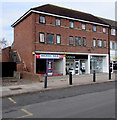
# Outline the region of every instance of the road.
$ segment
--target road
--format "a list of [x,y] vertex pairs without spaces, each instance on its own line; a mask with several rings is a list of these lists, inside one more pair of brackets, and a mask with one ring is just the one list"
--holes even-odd
[[28,94],[17,96],[3,98],[3,118],[17,118],[15,119],[22,118],[115,118],[115,82],[110,82],[106,83],[103,83],[91,85],[79,86],[75,87],[49,91],[37,93]]

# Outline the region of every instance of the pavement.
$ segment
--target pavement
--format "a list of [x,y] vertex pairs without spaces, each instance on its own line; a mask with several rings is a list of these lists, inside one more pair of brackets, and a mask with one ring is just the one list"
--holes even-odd
[[[93,74],[77,75],[73,75],[72,78],[72,85],[69,85],[69,75],[61,76],[48,77],[47,80],[47,88],[44,88],[44,78],[40,81],[42,82],[37,81],[33,81],[25,80],[21,79],[17,80],[13,78],[9,78],[10,79],[12,79],[12,82],[9,82],[9,84],[5,84],[5,80],[4,79],[4,84],[0,84],[0,98],[2,97],[6,97],[11,96],[23,94],[36,92],[40,92],[50,90],[59,89],[63,88],[72,87],[80,85],[91,85],[99,83],[110,82],[116,81],[117,79],[116,74],[114,73],[112,73],[111,80],[109,80],[109,74],[105,73],[100,73],[96,74],[96,82],[93,82]],[[8,78],[7,79],[6,77],[6,81],[8,81]],[[27,81],[29,82],[26,82]]]

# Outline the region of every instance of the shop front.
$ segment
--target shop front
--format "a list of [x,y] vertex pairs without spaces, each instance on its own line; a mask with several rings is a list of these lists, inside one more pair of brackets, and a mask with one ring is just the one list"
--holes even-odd
[[63,67],[62,69],[63,63],[63,57],[65,56],[61,55],[49,54],[36,54],[36,73],[41,74],[45,74],[46,72],[48,76],[61,75],[63,75]]
[[103,73],[104,71],[105,66],[106,68],[106,61],[104,56],[91,56],[90,61],[90,73],[93,73],[94,69],[96,73]]
[[69,72],[72,72],[72,74],[76,74],[77,75],[82,74],[86,74],[87,72],[88,67],[87,69],[88,65],[87,67],[88,61],[88,55],[66,55],[66,74],[69,74]]

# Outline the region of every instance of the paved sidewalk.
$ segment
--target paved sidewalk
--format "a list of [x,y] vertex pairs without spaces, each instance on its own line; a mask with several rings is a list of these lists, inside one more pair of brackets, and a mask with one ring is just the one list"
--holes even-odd
[[27,93],[37,92],[38,91],[42,91],[54,89],[59,89],[67,87],[71,87],[81,85],[93,84],[105,82],[109,82],[117,80],[116,75],[117,74],[112,74],[112,79],[110,80],[109,81],[108,74],[104,73],[102,74],[96,74],[96,82],[93,82],[93,76],[92,74],[88,75],[73,75],[73,84],[71,85],[69,85],[69,77],[68,75],[64,76],[50,77],[48,77],[48,81],[47,86],[49,87],[45,88],[44,87],[44,79],[43,77],[43,82],[33,82],[26,84],[15,85],[14,83],[14,85],[4,86],[0,86],[0,97],[2,97],[16,95]]

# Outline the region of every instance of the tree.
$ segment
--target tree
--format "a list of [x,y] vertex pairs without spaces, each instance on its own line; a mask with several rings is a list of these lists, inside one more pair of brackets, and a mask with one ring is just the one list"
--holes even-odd
[[7,40],[4,38],[3,37],[1,41],[0,39],[0,50],[8,46]]

